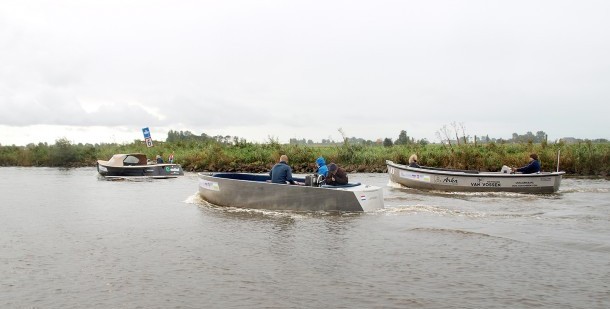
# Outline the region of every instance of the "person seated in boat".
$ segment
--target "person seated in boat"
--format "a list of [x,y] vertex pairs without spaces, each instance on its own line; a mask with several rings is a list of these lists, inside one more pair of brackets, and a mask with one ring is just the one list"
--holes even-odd
[[529,163],[526,165],[520,168],[513,169],[514,171],[523,173],[524,174],[529,174],[536,173],[540,172],[541,168],[540,162],[539,162],[537,154],[533,153],[529,155]]
[[503,165],[501,169],[501,173],[510,173],[508,174],[514,173],[513,169],[507,166],[508,165]]
[[157,155],[156,158],[156,159],[157,164],[161,164],[165,162],[163,160],[161,156],[161,155]]
[[418,168],[420,167],[417,162],[417,156],[416,154],[412,154],[409,159],[409,165],[407,166],[412,167]]
[[270,172],[271,180],[272,183],[283,184],[289,183],[294,185],[299,183],[295,182],[292,176],[292,170],[288,163],[288,157],[285,155],[281,155],[278,163],[274,165]]
[[320,157],[316,159],[316,164],[318,168],[316,172],[319,175],[326,177],[328,173],[328,167],[325,162],[325,159],[322,157]]
[[326,185],[338,186],[339,185],[344,185],[348,184],[348,178],[347,174],[345,170],[339,167],[334,163],[332,163],[328,165],[328,172],[327,176],[325,180]]

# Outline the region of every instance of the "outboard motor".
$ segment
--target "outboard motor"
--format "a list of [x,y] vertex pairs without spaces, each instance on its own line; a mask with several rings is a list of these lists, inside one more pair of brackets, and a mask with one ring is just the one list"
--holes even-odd
[[306,175],[305,178],[305,182],[304,180],[305,186],[313,186],[313,184],[314,180],[313,175]]
[[317,180],[316,178],[317,186],[322,186],[324,183],[325,179],[324,175],[318,175]]
[[306,175],[305,178],[305,186],[319,187],[320,185],[320,181],[321,177],[323,180],[323,176],[321,175],[313,174],[311,175]]

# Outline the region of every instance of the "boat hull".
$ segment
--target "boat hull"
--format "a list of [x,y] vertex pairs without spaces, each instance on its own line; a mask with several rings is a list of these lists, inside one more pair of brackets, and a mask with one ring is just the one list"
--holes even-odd
[[419,168],[415,168],[404,165],[394,163],[391,161],[386,161],[389,176],[391,181],[410,188],[441,191],[456,192],[502,192],[535,193],[540,194],[557,192],[559,188],[564,172],[525,174],[496,173],[492,172],[481,173],[474,171],[465,171]]
[[[230,173],[208,174],[199,173],[199,194],[205,200],[215,205],[244,208],[276,210],[307,211],[370,211],[383,208],[383,199],[382,188],[374,186],[362,185],[347,187],[322,187],[276,184],[267,182],[270,178],[264,175]],[[225,177],[237,177],[242,179],[234,179]]]
[[184,175],[182,167],[178,164],[156,164],[146,165],[124,166],[120,167],[104,165],[98,162],[97,169],[99,174],[106,177],[141,177],[164,178],[172,178]]

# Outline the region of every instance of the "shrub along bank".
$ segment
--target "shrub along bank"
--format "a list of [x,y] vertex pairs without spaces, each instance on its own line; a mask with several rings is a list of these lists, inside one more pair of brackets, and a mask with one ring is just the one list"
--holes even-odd
[[435,144],[420,145],[415,144],[386,147],[380,145],[368,146],[347,143],[329,146],[311,146],[271,142],[262,144],[239,142],[235,144],[226,144],[213,141],[196,141],[156,142],[154,147],[148,148],[141,140],[128,144],[73,144],[64,138],[51,145],[42,143],[25,146],[0,146],[0,166],[29,166],[72,167],[95,166],[96,159],[108,160],[114,153],[127,153],[142,152],[152,159],[158,154],[166,160],[173,152],[177,163],[181,164],[186,171],[221,171],[262,173],[269,171],[281,154],[287,154],[294,173],[309,173],[315,170],[315,159],[322,155],[328,162],[335,162],[350,172],[386,172],[385,160],[390,160],[402,164],[406,164],[410,155],[414,153],[418,155],[420,165],[484,171],[499,171],[503,165],[520,166],[527,164],[529,153],[537,153],[541,161],[543,171],[555,171],[557,164],[557,154],[560,150],[560,169],[571,175],[596,176],[608,177],[610,170],[610,143],[593,143],[588,141],[572,144],[557,143],[553,144],[542,143],[470,144],[451,147],[447,145]]

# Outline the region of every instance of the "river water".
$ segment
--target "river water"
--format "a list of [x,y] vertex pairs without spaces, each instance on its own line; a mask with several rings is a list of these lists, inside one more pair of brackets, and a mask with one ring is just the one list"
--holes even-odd
[[211,206],[198,198],[196,173],[175,179],[114,181],[100,179],[93,168],[64,169],[0,167],[0,308],[610,308],[610,181],[564,178],[559,193],[553,195],[429,193],[392,186],[386,174],[352,174],[349,179],[384,187],[385,209],[374,213],[298,213],[244,210]]

